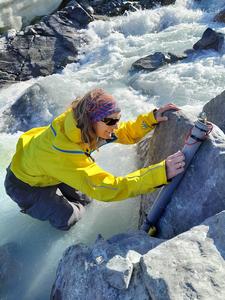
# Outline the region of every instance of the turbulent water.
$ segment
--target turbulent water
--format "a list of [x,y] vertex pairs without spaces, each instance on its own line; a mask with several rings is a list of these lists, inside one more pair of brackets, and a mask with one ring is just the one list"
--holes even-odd
[[45,15],[54,11],[59,5],[63,1],[59,0],[28,0],[30,1],[24,0],[0,0],[0,32],[3,28],[8,29],[14,28],[20,30],[22,26],[27,24],[36,17]]
[[[181,107],[189,110],[196,114],[201,110],[202,105],[224,90],[225,74],[225,52],[219,54],[213,51],[205,51],[201,53],[174,65],[164,67],[152,73],[129,73],[130,67],[135,60],[158,51],[182,54],[184,50],[191,48],[196,41],[200,38],[204,30],[209,27],[225,33],[224,25],[212,21],[217,11],[223,8],[225,1],[204,1],[204,5],[190,1],[178,0],[176,5],[131,13],[125,16],[115,18],[108,22],[98,21],[92,22],[84,33],[89,35],[90,43],[80,54],[80,63],[68,65],[62,73],[17,84],[0,91],[0,113],[20,96],[26,88],[37,82],[43,86],[47,91],[50,101],[58,104],[58,113],[67,107],[74,98],[97,86],[104,88],[115,96],[122,108],[124,120],[133,118],[140,113],[148,111],[154,106],[159,106],[172,101]],[[14,256],[18,263],[19,272],[16,277],[14,290],[8,286],[0,293],[0,299],[44,300],[48,298],[58,262],[63,252],[69,245],[79,242],[92,243],[100,232],[105,237],[137,227],[139,206],[137,198],[117,203],[104,203],[96,201],[90,205],[84,218],[72,229],[68,232],[61,232],[51,228],[48,223],[38,221],[20,214],[17,207],[5,194],[3,184],[5,168],[9,163],[14,150],[19,133],[14,135],[0,134],[0,149],[1,153],[0,168],[1,175],[0,198],[0,246],[11,242],[15,247]],[[103,167],[116,175],[123,175],[135,169],[135,146],[108,145],[103,147],[96,155],[97,162]]]

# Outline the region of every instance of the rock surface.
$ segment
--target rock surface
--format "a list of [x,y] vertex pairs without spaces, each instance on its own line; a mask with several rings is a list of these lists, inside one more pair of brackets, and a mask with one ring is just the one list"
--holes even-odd
[[91,7],[93,8],[94,14],[100,15],[115,16],[121,15],[125,13],[127,11],[134,11],[138,9],[150,9],[156,6],[157,5],[167,5],[174,4],[176,0],[128,0],[130,1],[124,0],[114,0],[110,1],[104,0],[83,0],[78,2],[86,8],[84,9],[88,9]]
[[177,56],[171,53],[164,54],[160,52],[156,52],[156,53],[147,56],[138,60],[132,64],[132,69],[136,70],[140,70],[153,71],[167,64],[172,64],[180,60],[182,60],[186,58],[186,56],[180,57]]
[[88,42],[88,38],[78,30],[84,28],[95,19],[100,19],[104,20],[106,16],[115,16],[120,15],[128,11],[132,11],[143,8],[143,9],[150,8],[158,4],[165,5],[173,4],[176,0],[167,0],[149,1],[145,0],[135,1],[116,0],[112,1],[98,0],[84,0],[77,1],[71,0],[65,7],[64,3],[60,6],[62,9],[50,16],[43,17],[38,24],[25,27],[23,31],[17,32],[13,29],[9,30],[6,34],[0,37],[0,50],[1,54],[0,61],[0,88],[13,82],[26,80],[40,76],[46,76],[60,71],[68,64],[77,61],[77,55],[79,50],[83,44]]
[[[103,300],[104,299],[122,300],[129,299],[149,299],[147,290],[143,285],[139,277],[134,276],[138,271],[139,260],[141,256],[161,243],[161,239],[151,238],[144,232],[139,231],[130,233],[116,235],[112,238],[106,241],[100,237],[93,246],[92,248],[80,244],[72,246],[67,249],[60,263],[57,271],[56,280],[52,289],[51,298],[55,300],[82,299],[90,300],[95,299]],[[132,287],[128,289],[131,284]]]
[[197,53],[197,51],[203,50],[207,50],[212,49],[212,50],[221,51],[224,44],[224,34],[217,32],[210,28],[207,28],[204,32],[200,40],[193,45],[193,49],[188,49],[184,51],[184,55],[180,56],[170,53],[155,52],[155,53],[139,59],[133,63],[131,67],[131,71],[138,71],[142,70],[151,72],[156,70],[161,67],[168,64],[173,64],[177,62],[186,58],[189,58]]
[[219,32],[217,32],[210,28],[207,28],[203,34],[201,39],[196,43],[193,45],[193,49],[196,50],[205,50],[212,49],[218,51],[220,51],[221,50],[224,43],[224,34]]
[[225,272],[225,248],[224,241],[225,211],[207,220],[202,224],[168,241],[155,239],[142,232],[119,235],[107,241],[100,239],[90,248],[80,244],[70,247],[64,254],[60,262],[51,296],[51,300],[70,300],[81,299],[90,300],[94,299],[125,300],[137,299],[144,300],[154,299],[158,300],[197,299],[211,300],[216,299],[221,300],[225,298],[225,284],[224,280]]
[[[175,236],[202,222],[207,218],[225,209],[225,187],[223,181],[225,174],[225,154],[224,150],[225,146],[225,134],[215,125],[209,137],[201,146],[195,155],[180,184],[173,193],[171,200],[166,209],[157,226],[158,232],[158,237],[167,239]],[[169,155],[182,148],[185,138],[191,127],[193,118],[186,116],[181,112],[169,113],[169,121],[159,125],[156,129],[154,135],[149,143],[149,150],[142,154],[148,159],[145,159],[145,165],[152,164],[164,159]],[[143,221],[158,193],[143,195],[141,222]]]
[[32,26],[28,26],[22,31],[13,35],[11,34],[0,37],[0,50],[1,54],[0,63],[0,88],[4,85],[17,81],[26,80],[34,77],[43,76],[58,72],[69,63],[75,62],[77,58],[78,50],[86,41],[86,40],[82,34],[78,32],[78,29],[85,28],[89,22],[93,20],[93,17],[80,6],[76,1],[72,1],[66,8],[48,17],[44,17],[40,23]]
[[207,119],[215,124],[224,132],[225,132],[225,91],[222,92],[222,93],[211,100],[204,105],[203,110],[206,114],[207,115]]
[[225,299],[225,283],[224,279],[225,273],[225,252],[224,239],[225,213],[224,211],[219,214],[208,219],[202,224],[162,244],[150,251],[142,258],[140,263],[145,286],[148,290],[151,299],[164,300],[179,300],[177,299],[193,300],[197,299],[212,300],[212,299],[221,300]]

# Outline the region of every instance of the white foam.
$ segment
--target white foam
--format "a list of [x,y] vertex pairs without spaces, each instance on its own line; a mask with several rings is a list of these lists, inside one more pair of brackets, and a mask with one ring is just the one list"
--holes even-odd
[[0,27],[14,28],[20,30],[23,23],[28,24],[34,17],[46,15],[54,11],[58,7],[62,0],[24,0],[20,1],[10,0],[1,0],[0,5]]

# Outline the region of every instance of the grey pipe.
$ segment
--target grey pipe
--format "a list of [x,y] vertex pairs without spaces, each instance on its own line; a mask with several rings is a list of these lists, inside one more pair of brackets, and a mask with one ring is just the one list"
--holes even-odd
[[156,230],[156,226],[166,207],[167,206],[174,191],[181,181],[193,157],[211,129],[212,125],[206,121],[206,117],[202,114],[200,118],[196,121],[184,146],[182,150],[185,157],[185,167],[184,171],[172,179],[171,183],[167,185],[163,188],[155,201],[153,206],[150,211],[140,229],[152,235],[154,235]]

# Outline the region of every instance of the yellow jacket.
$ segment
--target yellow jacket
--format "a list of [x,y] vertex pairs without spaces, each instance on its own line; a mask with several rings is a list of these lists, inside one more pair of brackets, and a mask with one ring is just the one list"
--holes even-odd
[[[65,112],[53,120],[51,125],[44,127],[34,128],[21,135],[17,144],[16,152],[12,159],[11,168],[16,177],[32,186],[47,186],[56,185],[63,182],[95,199],[103,201],[117,201],[152,191],[156,187],[167,183],[165,167],[165,160],[159,163],[145,168],[140,169],[125,176],[115,176],[107,172],[101,168],[94,162],[90,156],[91,150],[81,140],[81,131],[76,126],[76,122],[73,117],[72,110],[70,109]],[[132,144],[138,142],[147,133],[154,128],[156,122],[153,112],[149,112],[151,113],[139,115],[135,121],[121,122],[118,128],[115,132],[117,138],[116,142],[124,144]]]

